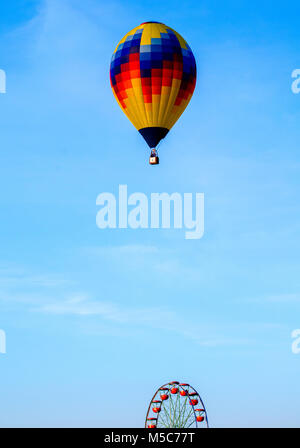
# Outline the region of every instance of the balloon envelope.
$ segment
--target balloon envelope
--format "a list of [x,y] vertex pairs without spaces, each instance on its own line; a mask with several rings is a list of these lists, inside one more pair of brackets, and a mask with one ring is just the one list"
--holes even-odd
[[112,89],[115,97],[122,110],[140,133],[151,148],[155,148],[160,140],[164,138],[183,112],[188,104],[194,91],[196,82],[196,64],[194,56],[187,42],[175,31],[162,23],[154,22],[145,22],[132,30],[124,36],[117,46],[112,57],[110,69],[110,77]]

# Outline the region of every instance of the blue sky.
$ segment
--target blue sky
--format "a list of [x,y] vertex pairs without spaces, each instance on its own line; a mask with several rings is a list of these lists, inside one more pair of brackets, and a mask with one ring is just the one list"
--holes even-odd
[[[291,331],[300,327],[299,196],[300,95],[291,93],[292,71],[300,66],[300,7],[295,0],[288,5],[265,1],[240,2],[122,1],[71,0],[13,1],[0,4],[0,66],[7,74],[7,93],[0,96],[0,210],[0,326],[7,334],[7,355],[0,355],[0,426],[142,426],[148,403],[156,387],[172,379],[189,382],[200,392],[206,405],[211,426],[299,426],[299,389],[300,355],[291,354]],[[148,165],[148,148],[118,107],[110,89],[108,73],[111,54],[124,33],[148,19],[164,22],[182,34],[195,52],[198,68],[198,85],[190,105],[160,148],[161,166],[153,168]],[[96,198],[102,191],[117,193],[119,184],[127,184],[129,192],[203,192],[205,196],[205,234],[201,240],[185,240],[182,230],[101,230],[96,227]]]

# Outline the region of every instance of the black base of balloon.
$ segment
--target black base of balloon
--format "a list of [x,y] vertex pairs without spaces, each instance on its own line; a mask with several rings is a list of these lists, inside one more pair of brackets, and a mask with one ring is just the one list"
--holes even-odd
[[167,128],[159,127],[147,127],[139,130],[140,133],[143,137],[149,146],[151,148],[155,148],[162,139],[166,136],[169,131]]

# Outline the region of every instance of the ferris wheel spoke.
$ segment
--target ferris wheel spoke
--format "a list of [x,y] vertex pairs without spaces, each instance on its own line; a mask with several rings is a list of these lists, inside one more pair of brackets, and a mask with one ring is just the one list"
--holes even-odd
[[[194,411],[192,406],[191,409],[188,414],[186,418],[186,419],[183,424],[184,424],[184,427],[186,427],[186,425],[189,421],[190,418],[194,416]],[[192,423],[194,423],[194,419],[193,418]]]
[[166,419],[168,423],[167,427],[172,427],[172,415],[174,411],[174,407],[173,402],[171,396],[168,401],[164,410]]
[[175,404],[175,408],[173,420],[173,427],[176,427],[177,420],[178,416],[177,418],[177,412],[178,402],[179,396],[177,392],[176,397]]
[[175,427],[180,427],[181,411],[180,396],[178,392],[176,403],[177,403],[177,405],[178,409],[176,413],[176,418]]
[[159,418],[158,423],[160,423],[160,420],[163,424],[163,427],[168,427],[168,423],[167,423],[162,415],[160,415]]
[[175,425],[177,428],[181,427],[182,413],[183,408],[181,407],[184,406],[180,404],[180,397],[178,394],[179,402],[179,408],[176,416],[176,420]]
[[159,419],[161,419],[167,428],[168,426],[169,428],[170,412],[168,413],[166,409],[166,408],[165,404],[162,408],[162,410],[159,416]]
[[185,417],[185,415],[187,408],[187,398],[186,396],[181,407],[180,414],[180,427],[182,427]]
[[188,425],[184,427],[189,428],[195,423],[195,421],[193,418],[190,423],[189,425],[187,421],[187,424],[185,425]]
[[[170,426],[168,426],[172,428],[174,423],[175,409],[175,404],[174,404],[172,396],[171,395],[169,399],[170,401]],[[173,419],[172,417],[173,414]]]

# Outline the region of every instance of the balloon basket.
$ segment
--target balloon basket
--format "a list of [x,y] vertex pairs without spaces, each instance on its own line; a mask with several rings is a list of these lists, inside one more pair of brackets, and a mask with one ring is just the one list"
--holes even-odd
[[159,157],[157,156],[150,156],[149,160],[149,164],[152,165],[158,165],[159,163]]

